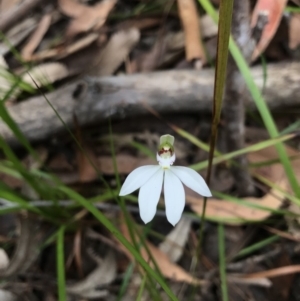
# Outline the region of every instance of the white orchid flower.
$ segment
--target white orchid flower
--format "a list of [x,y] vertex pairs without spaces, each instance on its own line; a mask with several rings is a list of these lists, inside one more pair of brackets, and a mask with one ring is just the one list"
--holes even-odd
[[169,222],[174,226],[177,224],[181,217],[185,204],[185,194],[183,184],[201,195],[208,197],[212,196],[211,192],[204,180],[196,171],[187,167],[179,166],[172,166],[175,160],[174,145],[174,137],[170,135],[165,135],[160,137],[160,145],[157,154],[157,160],[160,165],[151,165],[139,167],[131,172],[126,179],[120,191],[119,195],[124,196],[129,194],[140,188],[139,193],[138,200],[141,219],[146,223],[150,222],[154,218],[162,189],[163,181],[164,183],[164,193],[166,212],[166,216]]

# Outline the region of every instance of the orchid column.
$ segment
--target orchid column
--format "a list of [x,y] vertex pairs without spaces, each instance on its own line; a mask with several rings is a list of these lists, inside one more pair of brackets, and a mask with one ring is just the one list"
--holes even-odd
[[185,204],[185,194],[183,184],[201,195],[208,197],[212,196],[210,190],[202,177],[195,171],[187,167],[177,166],[172,166],[175,161],[174,142],[174,137],[170,135],[164,135],[160,137],[160,143],[157,154],[157,160],[160,165],[152,165],[142,166],[134,170],[129,174],[124,183],[119,194],[121,196],[127,195],[140,188],[138,199],[141,219],[146,223],[150,222],[154,217],[159,200],[163,184],[164,182],[164,191],[166,214],[168,221],[174,226],[177,224],[181,217]]

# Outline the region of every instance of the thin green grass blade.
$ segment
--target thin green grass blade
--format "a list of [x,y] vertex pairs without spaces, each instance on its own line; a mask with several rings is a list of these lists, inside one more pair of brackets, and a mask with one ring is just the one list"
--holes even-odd
[[130,263],[127,268],[125,272],[121,286],[119,290],[119,293],[117,298],[116,301],[121,301],[123,298],[130,283],[131,278],[134,270],[134,263]]
[[139,150],[139,151],[149,157],[149,158],[156,159],[156,157],[152,150],[149,149],[149,148],[142,144],[135,141],[133,141],[129,144],[132,146]]
[[296,7],[288,6],[285,8],[285,12],[300,13],[300,7]]
[[0,205],[0,215],[5,215],[18,212],[21,209],[18,207],[14,207],[8,208],[10,207],[6,208],[8,207],[2,208]]
[[65,270],[64,249],[64,239],[65,227],[61,226],[58,232],[56,246],[57,246],[56,250],[57,268],[58,288],[58,296],[59,301],[67,301],[66,289]]
[[38,195],[43,196],[45,195],[45,192],[38,181],[28,173],[22,164],[1,136],[0,137],[0,147],[3,151],[5,155],[11,162],[16,170],[21,174],[23,178],[31,187]]
[[236,259],[251,254],[256,251],[257,251],[266,246],[267,246],[272,243],[279,240],[280,238],[279,236],[275,235],[274,236],[268,237],[268,238],[258,242],[241,250],[234,258]]
[[220,274],[221,286],[222,300],[225,301],[229,301],[228,294],[227,282],[226,278],[226,270],[225,243],[224,226],[221,222],[218,225],[218,237],[219,257],[219,266]]
[[35,151],[34,151],[26,137],[24,135],[11,117],[8,113],[6,108],[5,107],[3,102],[0,102],[0,115],[2,119],[12,131],[13,132],[15,136],[20,142],[28,151],[37,161],[39,160],[37,155]]
[[264,55],[260,55],[261,63],[263,71],[263,83],[261,91],[263,94],[263,92],[265,89],[267,81],[268,74],[267,63],[265,58]]
[[[258,151],[263,149],[291,139],[295,137],[294,133],[289,135],[287,135],[271,139],[263,141],[233,152],[222,155],[216,158],[214,158],[212,163],[213,165],[221,163],[234,158],[243,154],[246,154],[252,152]],[[198,171],[206,168],[210,165],[208,160],[195,164],[189,167]]]
[[[136,250],[139,251],[139,247],[137,241],[136,243],[135,234],[135,229],[134,224],[128,213],[125,203],[124,198],[119,196],[116,198],[121,209],[123,213],[126,225],[129,231],[129,234],[132,242]],[[114,172],[117,185],[117,190],[120,191],[121,187],[120,179],[118,171],[117,166],[115,151],[113,137],[112,129],[111,120],[109,120],[109,131],[110,149],[112,157]]]
[[5,183],[0,183],[0,198],[1,198],[8,201],[12,203],[12,206],[15,205],[22,209],[25,209],[40,215],[43,215],[41,211],[37,208],[34,206],[30,205],[30,203],[26,200],[24,199],[15,192],[5,185],[3,184]]
[[[27,171],[26,169],[5,141],[4,141],[0,135],[0,149],[2,149],[5,155],[10,162],[13,169],[20,174],[25,181],[33,190],[37,195],[39,197],[47,199],[47,198],[54,199],[54,200],[58,197],[57,192],[55,185],[50,185],[46,181],[42,181],[42,178],[32,174],[31,171]],[[62,183],[59,181],[55,181],[56,177],[51,177],[54,181],[52,182],[58,185]]]
[[[161,278],[162,280],[163,276],[160,271],[157,264],[154,259],[143,238],[140,239],[140,244],[137,243],[136,239],[136,235],[139,235],[138,231],[135,231],[135,226],[129,214],[128,213],[123,197],[118,197],[118,199],[120,206],[125,218],[125,222],[127,227],[129,231],[130,237],[136,250],[139,251],[140,247],[142,244],[148,254],[149,257],[153,263],[156,271]],[[119,191],[121,187],[120,183],[119,174],[117,168],[116,158],[114,146],[113,135],[112,130],[111,121],[109,121],[109,126],[110,146],[114,169],[118,190]],[[161,300],[160,296],[158,291],[154,289],[155,284],[153,282],[152,278],[147,279],[149,283],[147,286],[148,290],[149,288],[149,293],[153,296],[154,300]]]
[[275,189],[283,194],[286,199],[294,203],[299,206],[300,206],[300,199],[291,194],[284,190],[282,188],[270,181],[266,178],[260,175],[254,174],[254,175],[257,179],[271,188]]
[[41,216],[55,224],[58,224],[58,220],[46,211],[45,211],[30,203],[29,201],[6,185],[4,183],[0,182],[0,198],[4,201],[9,203],[8,205],[13,207],[11,209],[14,211],[22,209],[25,209]]
[[9,40],[6,36],[1,30],[0,33],[0,40],[2,40],[8,47],[17,60],[24,66],[28,66],[28,64],[24,61],[22,57],[16,48],[11,44]]
[[282,131],[279,133],[282,135],[290,133],[294,131],[296,131],[300,129],[300,120],[297,120],[297,121],[291,124]]
[[16,170],[15,169],[11,163],[12,162],[6,161],[8,160],[4,160],[0,162],[0,172],[4,174],[8,175],[16,179],[22,179],[22,175]]
[[[192,143],[201,149],[207,152],[209,152],[210,148],[211,147],[207,144],[203,142],[193,135],[182,129],[176,126],[177,127],[173,129],[177,132],[178,136],[179,135],[184,138],[185,138]],[[221,154],[217,151],[215,151],[215,155],[219,155]]]
[[[32,92],[32,89],[30,90],[27,83],[22,83],[22,81],[21,77],[15,77],[12,83],[11,87],[4,96],[4,97],[0,103],[0,115],[2,119],[8,126],[11,129],[15,136],[20,142],[37,161],[39,160],[37,155],[36,153],[31,146],[27,139],[23,134],[19,128],[9,114],[4,104],[7,99],[12,95],[15,90],[19,86],[23,88],[27,91]],[[0,38],[8,45],[15,56],[27,69],[29,68],[27,64],[23,61],[17,50],[12,46],[4,34],[0,31]]]
[[[275,164],[281,163],[280,159],[271,159],[273,160],[268,160],[260,161],[256,163],[250,163],[249,166],[251,168],[256,168],[265,166],[269,166]],[[290,161],[293,162],[294,160],[298,160],[300,156],[300,154],[298,155],[289,156]]]
[[[213,106],[213,113],[212,120],[210,144],[208,166],[206,178],[206,181],[209,187],[210,182],[212,167],[213,159],[215,151],[216,142],[222,107],[223,96],[225,85],[227,69],[228,56],[229,50],[228,51],[229,40],[231,28],[232,12],[233,8],[233,0],[224,0],[220,2],[220,15],[218,27],[217,47],[217,51],[216,66],[214,87]],[[197,248],[197,255],[198,253],[200,258],[201,247],[203,239],[204,228],[206,207],[207,203],[207,197],[204,197],[203,207],[202,211],[200,227],[200,231],[199,240]],[[221,262],[221,257],[225,258],[225,249],[222,255],[220,249],[219,257]]]
[[145,286],[147,278],[147,274],[145,274],[142,280],[142,282],[139,289],[137,296],[136,301],[141,301],[143,296],[143,293],[145,289]]

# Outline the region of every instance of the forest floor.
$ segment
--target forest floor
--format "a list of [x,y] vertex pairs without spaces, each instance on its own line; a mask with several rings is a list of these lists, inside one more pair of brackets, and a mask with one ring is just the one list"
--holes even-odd
[[[217,15],[220,3],[216,0],[130,0],[0,0],[0,9],[0,157],[0,301],[167,300],[300,301],[300,117],[300,1],[272,0],[243,1],[241,10],[233,22],[233,36],[239,43],[249,67],[250,80],[239,72],[233,60],[229,58],[225,97],[210,178],[207,178],[212,124],[216,113],[213,103],[218,34]],[[138,167],[157,164],[156,154],[161,136],[167,134],[175,136],[176,165],[187,166],[198,171],[207,181],[214,197],[206,199],[185,186],[186,207],[178,224],[174,227],[167,221],[162,193],[154,219],[145,225],[139,216],[138,192],[119,198],[119,191],[128,174]],[[266,107],[262,111],[254,98],[258,90]],[[234,110],[240,105],[236,113],[239,119],[228,117],[228,108]]]

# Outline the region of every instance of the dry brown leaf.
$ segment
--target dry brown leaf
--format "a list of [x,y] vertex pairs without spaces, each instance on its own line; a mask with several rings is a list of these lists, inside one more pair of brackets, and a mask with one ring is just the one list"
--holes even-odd
[[36,83],[39,87],[40,86],[46,85],[62,79],[68,76],[69,74],[68,69],[62,63],[52,62],[51,63],[47,63],[39,65],[31,69],[30,71],[26,72],[22,78],[23,80],[31,85],[35,88],[36,88]]
[[112,75],[117,69],[125,60],[133,48],[139,40],[140,36],[140,32],[135,28],[131,28],[129,29],[120,31],[114,34],[110,39],[105,47],[94,60],[92,64],[93,66],[89,71],[89,75],[98,76],[105,76]]
[[97,171],[96,169],[100,170],[101,166],[98,161],[94,152],[91,147],[84,145],[84,154],[80,151],[78,151],[78,156],[79,178],[80,182],[89,182],[95,180],[98,176]]
[[290,265],[292,266],[287,266],[273,269],[259,272],[255,273],[247,274],[230,274],[233,275],[233,276],[245,279],[256,278],[271,278],[286,275],[297,273],[300,273],[300,265]]
[[287,3],[287,0],[258,0],[252,14],[251,26],[252,28],[256,26],[258,18],[261,14],[265,14],[268,18],[268,22],[264,28],[259,42],[258,42],[252,56],[252,60],[255,60],[267,47],[271,41],[275,34],[280,23],[285,7]]
[[[293,236],[294,235],[288,233],[284,231],[283,231],[273,228],[266,226],[264,226],[265,229],[271,233],[275,234],[279,236],[287,239],[290,240],[298,242],[300,242],[300,238],[297,238]],[[293,212],[292,210],[291,212]]]
[[177,262],[181,257],[183,253],[184,247],[188,239],[192,221],[190,218],[186,217],[183,216],[178,223],[174,228],[166,237],[164,241],[159,245],[159,249],[167,255],[171,262]]
[[[148,249],[160,270],[164,276],[171,279],[175,281],[184,282],[197,285],[202,282],[198,279],[197,279],[192,276],[182,268],[176,264],[171,262],[167,255],[161,251],[151,243],[145,240]],[[131,242],[131,238],[129,234],[128,229],[124,221],[124,217],[121,217],[121,223],[120,225],[121,231],[125,238]],[[146,262],[150,262],[150,266],[154,266],[153,265],[149,257],[148,253],[144,247],[140,247],[140,253]],[[122,245],[120,245],[126,255],[133,261],[134,259],[133,255]]]
[[292,14],[289,25],[289,48],[293,50],[297,48],[300,44],[300,13],[294,13],[296,14]]
[[98,4],[91,6],[86,6],[81,4],[74,0],[59,0],[59,5],[62,12],[68,16],[73,18],[68,27],[66,32],[66,36],[70,39],[80,33],[89,31],[93,29],[98,30],[105,22],[108,15],[115,5],[118,0],[104,0]]
[[3,269],[7,269],[8,265],[9,267],[9,262],[10,262],[9,258],[6,252],[3,248],[0,248],[0,270]]
[[[207,203],[206,212],[206,216],[221,219],[225,223],[233,225],[238,225],[250,220],[253,221],[259,221],[268,218],[271,214],[271,212],[246,205],[242,203],[234,203],[229,201],[210,198]],[[258,168],[254,171],[259,175],[263,176],[285,191],[289,189],[289,185],[283,168],[281,164],[276,164],[266,167]],[[278,209],[282,204],[284,197],[282,193],[276,189],[271,189],[271,191],[261,198],[253,198],[255,197],[244,198],[245,201],[254,205],[266,207],[272,209]],[[255,163],[270,160],[273,158],[278,158],[274,147],[270,147],[248,155],[249,163]],[[194,197],[187,195],[186,197],[187,203],[191,206],[192,210],[198,214],[202,214],[203,204],[203,200],[200,198]],[[293,161],[293,166],[298,179],[300,179],[300,158]],[[294,149],[287,148],[289,155],[294,155],[298,154]]]
[[45,14],[37,26],[36,30],[33,32],[27,43],[23,48],[21,52],[22,57],[26,60],[29,60],[31,56],[40,43],[43,38],[45,34],[48,30],[50,26],[51,22],[52,16],[51,14]]
[[75,114],[73,120],[75,127],[75,134],[78,141],[82,147],[82,149],[76,149],[77,153],[77,163],[79,171],[79,178],[80,182],[89,182],[97,178],[100,171],[100,166],[95,153],[92,147],[87,143],[86,142],[83,136],[81,128],[76,115]]
[[227,275],[227,279],[228,283],[240,284],[247,285],[255,285],[263,287],[270,287],[272,286],[272,282],[269,279],[265,278],[257,278],[253,279],[249,278],[250,279],[244,278],[242,278],[234,276],[228,273]]
[[88,274],[86,278],[74,284],[67,286],[66,291],[71,294],[79,296],[83,298],[87,298],[96,299],[105,297],[108,295],[108,291],[103,289],[99,289],[99,286],[104,285],[110,284],[116,278],[117,270],[116,260],[114,252],[110,250],[102,261],[98,260],[98,264],[94,270],[89,274]]
[[87,7],[84,5],[75,0],[59,0],[58,2],[61,12],[69,17],[73,18],[77,18],[78,17],[84,12]]
[[195,59],[201,60],[203,65],[206,61],[205,51],[203,49],[201,42],[201,34],[197,9],[196,5],[195,0],[178,0],[178,5],[179,13],[183,27],[185,35],[185,44],[186,58],[188,62]]

